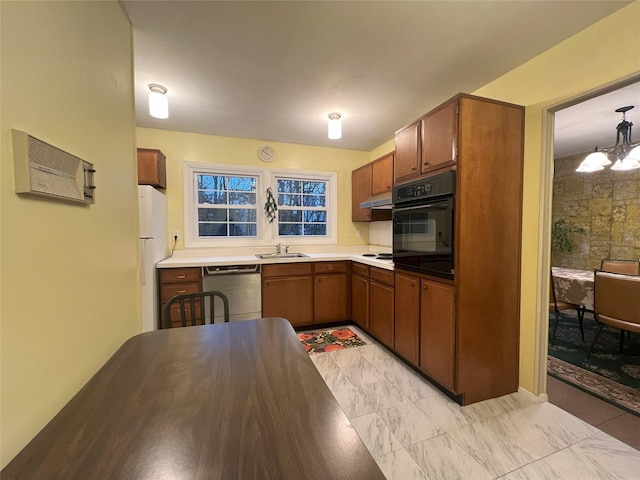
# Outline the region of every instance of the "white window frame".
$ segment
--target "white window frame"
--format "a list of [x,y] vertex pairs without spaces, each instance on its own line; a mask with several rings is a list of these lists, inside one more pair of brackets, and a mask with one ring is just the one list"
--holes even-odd
[[[338,181],[336,172],[284,169],[269,169],[227,164],[215,164],[185,161],[183,170],[184,190],[184,240],[185,248],[198,248],[244,246],[266,246],[278,244],[292,245],[337,244],[338,208]],[[257,237],[214,237],[198,238],[197,191],[195,180],[197,174],[213,174],[247,176],[255,176],[257,180],[256,192],[257,230]],[[327,234],[323,236],[279,236],[278,231],[278,213],[272,223],[268,222],[264,210],[267,188],[271,187],[275,198],[277,194],[276,178],[288,178],[289,179],[326,181],[327,185],[326,197],[327,211]]]
[[[327,233],[323,236],[287,236],[278,234],[277,217],[273,223],[273,235],[277,242],[289,245],[320,244],[337,244],[337,218],[338,214],[337,201],[337,172],[331,172],[307,171],[295,170],[271,170],[272,178],[271,182],[273,190],[274,196],[277,196],[277,178],[296,180],[323,181],[326,182],[326,189]],[[302,205],[299,209],[305,209]]]

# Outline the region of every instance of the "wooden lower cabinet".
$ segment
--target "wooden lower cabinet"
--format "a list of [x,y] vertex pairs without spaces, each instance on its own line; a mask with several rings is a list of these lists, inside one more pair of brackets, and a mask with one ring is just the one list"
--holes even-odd
[[310,275],[294,276],[263,278],[262,283],[262,317],[282,317],[288,320],[294,326],[310,324],[313,322],[313,277]]
[[419,366],[420,328],[420,278],[415,276],[396,272],[395,279],[394,350],[415,365]]
[[455,368],[455,287],[449,285],[428,280],[422,278],[420,297],[420,368],[438,383],[452,392],[456,393],[454,376]]
[[348,311],[348,279],[346,273],[338,273],[334,274],[315,274],[314,279],[314,323],[321,323],[345,320],[349,318]]
[[[160,283],[160,312],[159,327],[162,328],[164,324],[164,320],[162,318],[164,307],[168,300],[176,295],[191,293],[197,293],[202,291],[202,270],[198,267],[187,267],[185,268],[179,268],[161,269],[159,273]],[[173,304],[170,311],[171,322],[172,328],[182,327],[181,319],[180,304]],[[191,315],[189,310],[187,310],[187,319],[191,321]],[[198,321],[200,320],[198,314],[196,313]]]
[[393,348],[394,321],[394,287],[379,282],[374,280],[370,280],[369,289],[369,332],[380,341],[388,346]]
[[366,331],[369,331],[369,279],[366,277],[354,274],[352,277],[351,290],[352,314],[352,318],[355,323]]

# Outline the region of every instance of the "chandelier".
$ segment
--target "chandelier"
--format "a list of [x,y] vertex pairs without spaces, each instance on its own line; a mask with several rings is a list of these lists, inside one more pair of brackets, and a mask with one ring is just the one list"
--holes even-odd
[[576,170],[578,172],[592,172],[602,170],[607,166],[612,165],[610,170],[621,171],[626,171],[640,168],[640,142],[634,143],[631,142],[631,131],[633,123],[626,120],[626,112],[634,108],[634,106],[623,106],[614,111],[622,113],[622,120],[616,127],[617,132],[616,143],[613,147],[603,148],[595,147],[595,151],[587,155]]

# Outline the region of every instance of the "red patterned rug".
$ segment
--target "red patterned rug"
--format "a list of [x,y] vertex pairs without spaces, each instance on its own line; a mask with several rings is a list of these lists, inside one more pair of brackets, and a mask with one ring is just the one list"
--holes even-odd
[[306,351],[310,354],[327,352],[365,345],[367,344],[361,339],[350,328],[342,328],[338,329],[333,329],[298,333],[298,337],[303,344]]

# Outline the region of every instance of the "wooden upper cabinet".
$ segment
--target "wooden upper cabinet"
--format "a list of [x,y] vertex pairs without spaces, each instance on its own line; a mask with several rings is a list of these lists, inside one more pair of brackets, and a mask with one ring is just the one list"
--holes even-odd
[[366,209],[360,208],[360,203],[371,196],[372,188],[372,164],[370,163],[357,169],[352,172],[352,222],[367,222],[372,220],[372,212],[370,208]]
[[376,195],[384,193],[391,192],[393,181],[393,164],[394,154],[391,153],[372,162],[372,194]]
[[138,177],[138,185],[149,185],[161,188],[166,188],[166,159],[164,155],[160,150],[155,149],[137,148]]
[[396,149],[395,153],[393,170],[394,184],[397,184],[420,175],[421,147],[421,121],[417,121],[405,127],[397,132],[395,136],[395,143]]
[[454,99],[426,115],[421,120],[422,124],[421,129],[422,140],[421,159],[421,172],[425,173],[452,165],[456,162],[457,158],[458,110],[458,99]]

